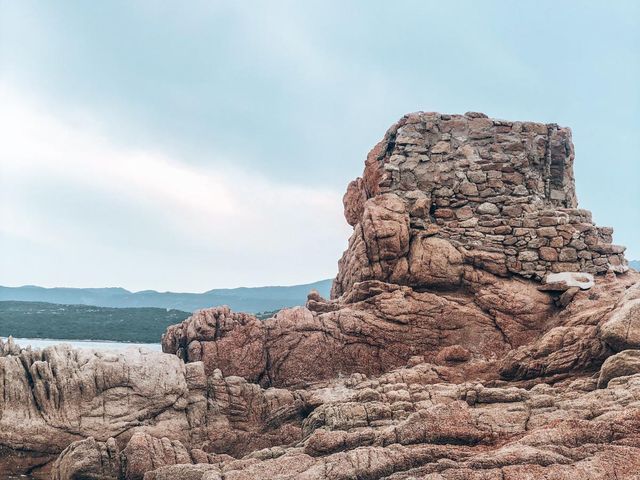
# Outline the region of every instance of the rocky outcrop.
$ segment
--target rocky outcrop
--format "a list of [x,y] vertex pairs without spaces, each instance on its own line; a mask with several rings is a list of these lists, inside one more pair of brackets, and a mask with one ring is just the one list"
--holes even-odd
[[350,373],[378,374],[404,364],[412,357],[418,355],[433,360],[442,349],[456,345],[468,351],[471,359],[495,360],[511,349],[535,338],[545,329],[556,309],[549,295],[539,292],[531,281],[507,281],[489,274],[475,275],[469,271],[468,279],[464,279],[468,291],[449,296],[376,281],[359,282],[346,297],[330,302],[313,296],[305,308],[286,309],[264,322],[245,314],[236,314],[223,307],[198,312],[181,324],[169,328],[163,340],[163,351],[176,354],[187,361],[203,361],[208,373],[219,368],[224,375],[236,375],[266,386],[302,386],[312,382]]
[[162,469],[168,466],[215,462],[234,458],[223,455],[208,455],[204,451],[196,449],[189,451],[182,442],[165,437],[157,438],[145,433],[137,432],[130,439],[124,448],[120,449],[115,439],[110,438],[105,442],[98,442],[92,437],[73,443],[62,452],[54,464],[52,470],[52,480],[74,479],[95,480],[123,479],[130,480],[142,480],[147,472]]
[[[196,327],[207,317],[226,316],[232,319],[235,314],[223,308],[200,312],[181,324],[169,328],[164,339],[165,351],[176,353],[187,361],[203,361],[207,370],[220,369],[224,375],[239,375],[267,386],[301,387],[315,381],[352,373],[379,374],[394,366],[405,365],[413,356],[422,356],[428,361],[445,365],[456,363],[455,372],[448,372],[449,377],[483,380],[501,378],[515,381],[548,379],[579,373],[593,373],[612,352],[610,325],[628,316],[629,305],[634,305],[637,275],[631,273],[618,277],[602,277],[593,289],[574,293],[573,302],[563,310],[555,306],[551,295],[538,291],[531,282],[513,279],[506,281],[490,274],[475,271],[467,275],[465,291],[453,295],[419,292],[407,287],[372,281],[358,283],[346,298],[327,302],[312,295],[307,308],[284,310],[264,322],[253,319],[246,333],[241,323],[215,340],[208,340],[199,334]],[[215,346],[219,341],[236,344],[241,355],[220,356]],[[448,362],[456,350],[465,352],[461,361]],[[256,366],[249,375],[245,372],[248,364]],[[250,342],[254,349],[244,348],[243,341]]]
[[[316,408],[303,420],[301,436],[291,444],[255,451],[239,459],[217,456],[195,464],[185,456],[182,464],[172,465],[168,462],[145,474],[144,480],[165,480],[178,478],[243,480],[269,478],[331,480],[356,478],[425,479],[520,479],[524,478],[583,479],[633,479],[640,466],[640,375],[611,380],[605,389],[596,389],[596,379],[585,378],[553,385],[540,384],[530,390],[506,385],[487,387],[477,383],[432,383],[434,366],[422,363],[372,378],[357,374],[307,391]],[[144,444],[137,454],[149,462],[155,462],[148,446],[149,439],[140,437]],[[121,454],[124,459],[132,449],[129,445]],[[140,478],[134,475],[120,474],[126,479]]]
[[2,390],[0,397],[0,444],[26,452],[44,453],[54,456],[74,441],[90,437],[100,438],[117,437],[127,430],[153,419],[164,428],[188,430],[186,415],[171,416],[171,411],[184,411],[189,395],[182,362],[171,357],[142,350],[130,350],[125,354],[77,350],[65,345],[38,350],[20,350],[16,346],[6,345],[0,360],[0,383]]
[[267,321],[222,307],[201,310],[182,323],[170,327],[162,339],[164,354],[136,350],[118,354],[79,352],[65,346],[30,352],[10,343],[0,345],[0,445],[12,454],[2,461],[16,472],[49,467],[55,480],[80,479],[146,480],[353,479],[505,480],[510,479],[635,479],[640,468],[640,372],[637,302],[640,298],[640,274],[628,270],[622,247],[612,245],[612,230],[593,225],[589,212],[577,208],[572,166],[574,158],[569,130],[556,125],[497,121],[476,113],[449,115],[417,112],[401,119],[369,154],[363,176],[350,184],[344,197],[345,217],[354,228],[329,300],[311,291],[306,305],[281,311]]
[[[223,377],[218,369],[207,377],[202,363],[183,363],[177,356],[136,349],[113,353],[76,350],[64,344],[39,351],[23,350],[11,343],[11,353],[0,357],[0,445],[8,449],[2,456],[6,471],[22,473],[49,466],[60,452],[65,452],[56,465],[57,478],[111,478],[108,473],[123,468],[125,472],[143,472],[130,478],[141,478],[146,469],[169,463],[169,458],[185,459],[184,449],[180,445],[240,455],[276,444],[285,444],[300,437],[300,420],[308,408],[301,393],[277,389],[265,390],[239,377]],[[142,451],[153,451],[153,455],[135,456]],[[150,442],[148,435],[167,440]],[[119,453],[123,448],[127,454],[125,462]],[[138,432],[148,436],[137,437]]]

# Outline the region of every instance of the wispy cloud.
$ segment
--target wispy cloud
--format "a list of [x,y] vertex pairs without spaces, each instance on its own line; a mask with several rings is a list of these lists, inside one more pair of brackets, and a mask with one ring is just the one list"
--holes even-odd
[[591,209],[599,223],[615,227],[615,241],[629,246],[629,257],[638,257],[638,164],[631,152],[638,151],[638,30],[631,28],[639,2],[619,1],[616,6],[572,0],[514,7],[505,1],[457,1],[349,2],[276,0],[267,2],[237,2],[197,0],[188,5],[148,0],[85,3],[62,1],[49,5],[25,0],[3,4],[0,20],[0,196],[0,282],[88,285],[123,285],[135,288],[203,289],[222,285],[294,283],[332,275],[350,230],[342,219],[340,197],[347,182],[361,173],[366,152],[402,114],[419,109],[453,113],[476,110],[504,118],[555,122],[572,127],[577,154],[575,166],[581,207]]
[[[41,110],[22,93],[3,84],[0,88],[0,128],[6,139],[0,146],[3,217],[2,228],[3,238],[11,237],[38,243],[50,252],[54,264],[66,263],[55,252],[61,249],[72,256],[82,252],[104,251],[114,258],[100,258],[103,263],[119,261],[118,256],[130,257],[131,253],[112,248],[130,236],[133,252],[146,246],[167,264],[168,272],[174,263],[186,263],[199,272],[186,279],[157,279],[154,285],[124,284],[134,288],[148,287],[181,289],[246,284],[302,282],[333,274],[340,246],[345,244],[349,232],[341,217],[341,193],[323,188],[310,188],[278,183],[242,170],[209,166],[204,161],[195,166],[157,151],[136,150],[120,147],[97,131],[91,122],[83,122],[86,113],[63,119]],[[109,226],[104,225],[103,210],[89,208],[98,199],[112,205],[115,211],[107,212]],[[10,281],[18,266],[4,256],[3,281]],[[205,284],[207,271],[224,271],[224,279],[214,276]],[[54,279],[38,279],[37,273],[31,272],[35,282],[52,283]],[[135,218],[146,217],[145,224],[140,224],[137,232]],[[83,248],[69,250],[64,246],[83,244]],[[298,261],[314,250],[304,264]],[[219,259],[207,265],[207,258]],[[144,270],[146,261],[136,267]],[[210,162],[214,165],[233,162]],[[218,263],[221,253],[226,259]],[[62,192],[71,192],[71,199]]]

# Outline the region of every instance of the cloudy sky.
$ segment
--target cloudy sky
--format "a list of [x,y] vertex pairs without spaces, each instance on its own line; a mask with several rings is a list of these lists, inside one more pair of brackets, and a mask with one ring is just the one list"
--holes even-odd
[[615,227],[615,242],[628,245],[628,258],[640,258],[640,1],[402,1],[172,1],[48,2],[0,0],[0,285],[72,286],[195,291],[223,287],[305,283],[333,276],[350,231],[342,216],[341,198],[347,182],[361,173],[366,154],[394,121],[407,112],[421,110],[454,113],[481,111],[498,118],[552,122],[573,128],[576,156],[575,170],[581,207],[592,210],[597,223]]

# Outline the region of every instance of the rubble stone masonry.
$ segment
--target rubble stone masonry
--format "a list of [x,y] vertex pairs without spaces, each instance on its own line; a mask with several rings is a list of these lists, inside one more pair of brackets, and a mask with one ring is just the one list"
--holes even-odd
[[[570,271],[603,274],[610,270],[620,273],[628,269],[623,246],[612,245],[612,228],[595,226],[589,211],[577,208],[573,170],[574,152],[570,129],[553,124],[496,120],[475,112],[458,115],[419,112],[406,115],[388,130],[383,140],[369,153],[363,177],[351,182],[344,199],[346,219],[355,229],[350,245],[340,262],[340,271],[334,289],[334,297],[342,294],[356,281],[375,279],[419,286],[404,268],[415,262],[410,257],[416,243],[432,236],[448,240],[460,253],[464,262],[503,276],[513,273],[540,281],[547,273]],[[362,242],[368,222],[382,222],[383,228],[376,228],[376,242]]]

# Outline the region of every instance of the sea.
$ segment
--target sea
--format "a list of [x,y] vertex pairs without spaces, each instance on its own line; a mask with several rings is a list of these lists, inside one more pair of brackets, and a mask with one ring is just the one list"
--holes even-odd
[[[68,344],[76,348],[81,348],[110,351],[115,351],[130,348],[135,348],[142,347],[154,351],[161,351],[161,344],[157,343],[136,343],[107,341],[85,340],[48,339],[21,338],[14,337],[13,339],[16,344],[23,348],[30,346],[33,348],[42,348],[58,344]],[[0,337],[6,343],[7,338]]]

